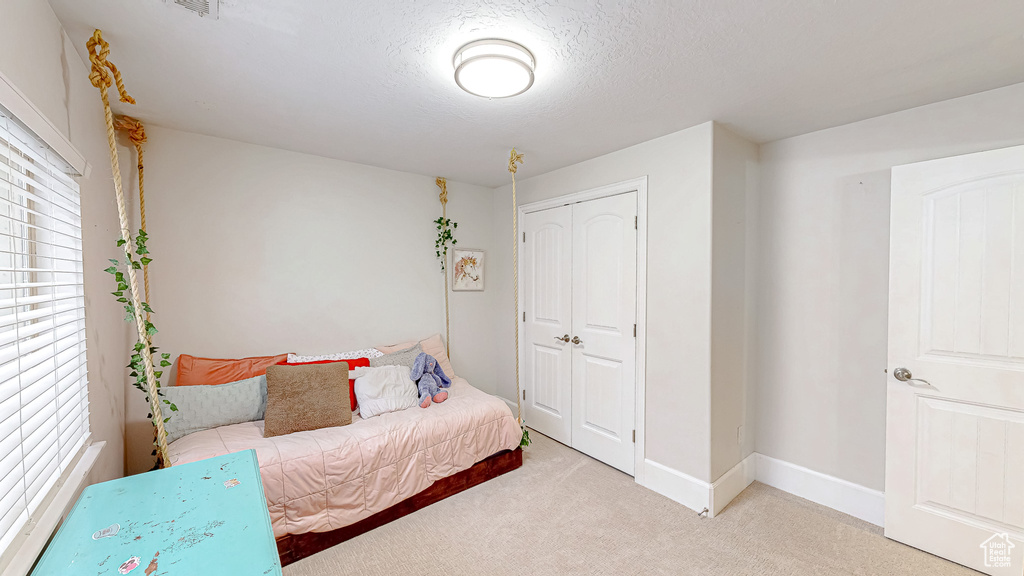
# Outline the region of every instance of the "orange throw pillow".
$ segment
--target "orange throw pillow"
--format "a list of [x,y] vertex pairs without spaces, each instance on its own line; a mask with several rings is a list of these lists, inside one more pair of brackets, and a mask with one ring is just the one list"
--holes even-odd
[[[358,367],[369,367],[370,363],[369,358],[358,358],[354,359],[334,360],[326,360],[309,362],[297,363],[280,362],[279,365],[290,366],[314,365],[321,364],[326,364],[338,362],[347,362],[350,371]],[[358,406],[357,402],[357,398],[354,391],[354,386],[355,378],[349,378],[349,386],[350,408],[354,412]]]
[[211,385],[224,384],[264,375],[268,367],[287,361],[287,353],[275,356],[255,357],[236,359],[218,359],[202,358],[183,354],[178,357],[177,376],[176,385],[180,386],[197,385]]

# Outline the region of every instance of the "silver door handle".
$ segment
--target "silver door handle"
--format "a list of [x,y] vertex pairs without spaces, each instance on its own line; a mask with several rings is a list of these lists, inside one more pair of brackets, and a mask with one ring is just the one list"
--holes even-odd
[[556,341],[569,342],[570,340],[569,336],[570,335],[566,334],[562,337],[559,337],[555,336],[554,338]]
[[912,382],[919,382],[928,387],[933,387],[928,381],[922,379],[914,378],[910,370],[904,367],[899,367],[894,370],[893,375],[898,381],[907,383],[912,386],[921,386],[916,384]]
[[576,345],[582,344],[584,342],[581,340],[576,336],[575,335],[572,339],[572,343]]

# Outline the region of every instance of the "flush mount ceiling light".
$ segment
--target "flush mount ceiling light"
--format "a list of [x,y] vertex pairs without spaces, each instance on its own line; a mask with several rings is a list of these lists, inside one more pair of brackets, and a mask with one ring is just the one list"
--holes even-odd
[[521,45],[510,41],[497,39],[486,39],[467,43],[456,52],[453,62],[456,83],[464,90],[475,95],[488,98],[504,98],[521,94],[531,87],[534,81],[535,60],[533,54]]

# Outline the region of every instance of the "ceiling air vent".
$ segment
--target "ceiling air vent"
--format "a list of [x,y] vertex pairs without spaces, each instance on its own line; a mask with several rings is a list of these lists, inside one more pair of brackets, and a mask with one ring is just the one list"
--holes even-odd
[[174,3],[196,13],[202,17],[211,17],[217,20],[219,9],[219,0],[174,0]]

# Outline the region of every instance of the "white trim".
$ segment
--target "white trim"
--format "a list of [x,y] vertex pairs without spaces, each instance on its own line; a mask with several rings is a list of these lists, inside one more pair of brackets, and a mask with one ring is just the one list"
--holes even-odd
[[[582,191],[575,192],[560,196],[519,205],[519,211],[520,215],[544,210],[556,207],[602,198],[635,191],[644,196],[642,206],[646,208],[647,175],[640,177]],[[638,206],[642,205],[638,201]]]
[[638,196],[637,223],[637,258],[636,321],[637,325],[635,362],[636,368],[635,419],[636,437],[634,475],[634,480],[642,486],[646,480],[645,454],[646,436],[645,432],[646,398],[646,359],[647,279],[648,275],[647,246],[647,177],[645,176],[630,182],[636,187]]
[[850,515],[879,526],[884,526],[885,497],[883,492],[872,489],[800,466],[757,453],[756,470],[756,479],[760,482],[803,498]]
[[0,104],[6,108],[23,124],[33,132],[48,145],[81,175],[88,177],[91,168],[85,158],[74,146],[70,141],[4,74],[0,71]]
[[[566,205],[635,191],[637,195],[636,323],[637,327],[635,363],[636,367],[635,412],[634,426],[636,433],[634,452],[634,481],[644,486],[647,469],[645,455],[646,342],[647,280],[647,209],[648,177],[644,176],[596,188],[520,205],[517,209],[517,222],[521,222],[525,214]],[[520,343],[525,341],[523,321],[518,316],[516,320]],[[523,311],[525,294],[524,290],[519,290],[518,310]],[[518,259],[520,283],[523,277],[523,258]],[[523,366],[523,350],[520,346],[518,365]],[[520,228],[516,233],[517,250],[519,245]]]
[[501,396],[495,396],[497,397],[505,402],[508,405],[514,417],[517,415],[518,406],[516,402],[508,399]]
[[719,479],[712,483],[710,492],[709,515],[713,517],[718,514],[737,496],[756,480],[757,463],[756,454],[751,454],[723,475]]
[[644,464],[646,481],[645,487],[671,499],[699,513],[707,509],[709,518],[716,516],[739,494],[755,480],[756,466],[756,454],[751,454],[713,483],[708,483],[667,466],[650,460],[645,460]]
[[755,480],[778,489],[879,526],[884,526],[885,493],[844,480],[754,452],[711,484],[697,479],[679,471],[650,460],[645,460],[646,481],[643,486],[699,512],[707,508],[709,517],[720,514],[732,500]]
[[711,485],[679,471],[656,462],[644,459],[645,476],[644,486],[699,513],[709,506]]
[[81,490],[85,488],[87,478],[107,442],[96,442],[84,447],[76,463],[70,467],[66,477],[58,481],[41,505],[39,510],[29,521],[0,558],[0,573],[4,576],[26,576],[47,544],[68,510],[74,503]]

